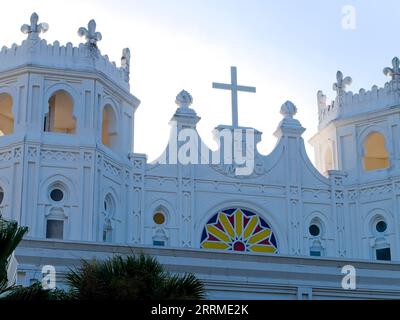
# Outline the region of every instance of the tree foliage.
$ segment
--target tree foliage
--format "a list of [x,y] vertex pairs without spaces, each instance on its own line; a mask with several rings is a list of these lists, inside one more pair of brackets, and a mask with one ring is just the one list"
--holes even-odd
[[127,257],[116,256],[103,262],[95,261],[83,261],[82,266],[75,271],[71,271],[67,277],[68,283],[71,288],[71,296],[80,300],[166,300],[203,299],[205,295],[205,291],[203,283],[192,274],[178,275],[172,275],[164,270],[164,268],[155,258],[141,254],[137,256],[132,255]]

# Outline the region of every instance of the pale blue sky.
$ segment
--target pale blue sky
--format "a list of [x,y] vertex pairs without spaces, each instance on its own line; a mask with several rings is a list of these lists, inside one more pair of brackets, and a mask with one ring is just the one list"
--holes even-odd
[[[390,65],[392,57],[400,54],[400,43],[398,36],[400,21],[397,17],[398,1],[285,0],[133,0],[60,1],[52,0],[20,1],[16,0],[3,9],[3,17],[0,21],[0,45],[10,46],[12,42],[19,42],[25,37],[19,31],[20,25],[29,21],[30,14],[34,9],[40,16],[40,20],[50,23],[50,31],[43,37],[50,42],[57,40],[77,44],[81,42],[76,33],[78,27],[86,25],[89,19],[95,18],[104,40],[99,44],[102,54],[108,54],[112,60],[119,61],[122,48],[129,46],[132,53],[132,75],[131,90],[142,102],[137,114],[135,137],[135,151],[149,154],[152,159],[161,152],[167,140],[168,122],[176,108],[174,102],[176,94],[183,88],[191,92],[195,100],[194,107],[202,119],[198,128],[205,141],[213,147],[211,130],[219,124],[229,124],[231,119],[229,93],[210,88],[213,81],[224,82],[229,80],[229,66],[237,65],[239,84],[257,86],[257,94],[240,94],[239,99],[239,121],[241,125],[252,126],[264,132],[263,141],[260,148],[263,153],[270,152],[276,141],[272,135],[280,120],[279,109],[281,104],[290,99],[298,106],[298,118],[307,129],[304,136],[307,141],[316,131],[317,122],[316,91],[323,88],[329,100],[333,99],[332,85],[338,68],[353,78],[352,92],[364,87],[368,89],[375,84],[382,86],[387,79],[382,73],[383,68]],[[356,30],[345,30],[341,27],[343,5],[353,5],[356,10]]]

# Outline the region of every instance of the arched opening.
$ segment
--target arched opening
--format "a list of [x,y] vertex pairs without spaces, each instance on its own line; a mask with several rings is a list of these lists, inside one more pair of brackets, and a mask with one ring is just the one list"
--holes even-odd
[[383,135],[377,132],[372,132],[374,133],[369,134],[364,143],[364,167],[365,171],[371,171],[388,168],[390,165],[389,154],[385,146],[385,139]]
[[331,148],[328,148],[325,153],[324,158],[324,172],[326,172],[330,170],[333,170],[333,154]]
[[102,121],[102,143],[106,146],[113,150],[117,150],[117,140],[118,136],[117,129],[117,120],[116,115],[113,108],[109,105],[106,105],[103,110]]
[[1,94],[0,95],[0,136],[8,135],[13,133],[14,129],[14,117],[12,108],[13,104],[13,102],[12,98],[9,94],[3,93]]
[[73,114],[74,103],[71,97],[67,92],[63,90],[59,90],[51,96],[48,102],[49,107],[48,112],[45,116],[44,131],[49,132],[63,133],[68,134],[72,134],[76,133],[76,120]]
[[323,226],[321,222],[317,217],[310,222],[308,230],[310,242],[309,253],[310,256],[317,257],[324,256],[325,251],[323,245],[322,241],[323,235]]
[[106,243],[110,243],[113,242],[113,234],[112,219],[114,216],[116,207],[114,198],[111,194],[107,194],[104,199],[103,206],[103,213],[105,217],[104,217],[102,229],[102,241]]
[[373,244],[374,257],[376,260],[383,261],[391,261],[391,247],[389,242],[387,238],[388,225],[386,221],[383,217],[379,216],[373,220],[372,227],[372,233],[374,236],[374,246]]

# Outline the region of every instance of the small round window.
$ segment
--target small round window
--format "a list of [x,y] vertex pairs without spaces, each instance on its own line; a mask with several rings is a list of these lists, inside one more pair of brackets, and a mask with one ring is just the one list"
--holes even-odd
[[311,235],[315,237],[320,235],[320,227],[315,224],[312,224],[309,228],[309,232]]
[[64,197],[64,194],[62,190],[58,189],[53,189],[50,193],[50,197],[53,201],[58,202],[62,201]]
[[380,233],[382,233],[386,231],[387,229],[387,225],[385,221],[379,221],[376,225],[376,231]]
[[153,217],[153,220],[155,224],[160,225],[164,224],[166,220],[164,213],[160,212],[156,212]]

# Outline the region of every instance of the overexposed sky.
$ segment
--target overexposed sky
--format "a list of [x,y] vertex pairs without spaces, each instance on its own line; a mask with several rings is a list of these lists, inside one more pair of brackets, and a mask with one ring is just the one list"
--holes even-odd
[[[316,91],[323,89],[329,100],[333,99],[332,84],[338,69],[353,77],[354,82],[350,89],[356,91],[363,87],[368,89],[375,84],[382,86],[387,79],[382,73],[383,68],[390,65],[392,57],[400,54],[400,44],[397,34],[400,29],[400,19],[394,18],[399,6],[396,0],[367,1],[273,0],[98,0],[63,1],[52,0],[16,0],[7,2],[0,20],[0,45],[10,46],[13,42],[19,43],[26,37],[19,31],[21,24],[29,22],[30,15],[34,10],[40,15],[40,21],[49,23],[51,29],[43,36],[49,43],[58,40],[63,44],[71,42],[75,45],[85,41],[77,36],[77,29],[94,17],[103,36],[98,48],[119,65],[122,49],[128,46],[131,50],[131,92],[142,101],[136,115],[135,132],[135,152],[149,154],[149,160],[156,158],[163,150],[167,142],[169,130],[168,122],[176,110],[175,96],[184,88],[194,96],[194,108],[202,119],[198,126],[201,136],[210,147],[216,148],[211,132],[218,124],[231,124],[230,94],[226,91],[211,89],[212,82],[226,82],[230,80],[230,65],[238,66],[238,84],[257,87],[257,94],[243,93],[239,95],[239,125],[257,128],[264,133],[259,149],[264,155],[271,151],[276,142],[273,134],[281,118],[279,113],[280,107],[287,99],[293,101],[298,108],[298,118],[307,129],[304,137],[306,141],[317,131],[317,118]],[[356,10],[356,28],[348,31],[342,28],[342,9],[344,5],[353,5]],[[313,161],[312,148],[307,149]]]

